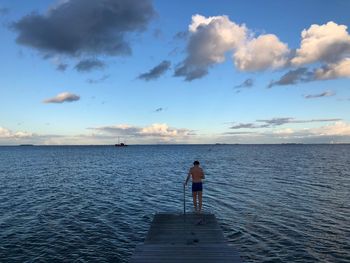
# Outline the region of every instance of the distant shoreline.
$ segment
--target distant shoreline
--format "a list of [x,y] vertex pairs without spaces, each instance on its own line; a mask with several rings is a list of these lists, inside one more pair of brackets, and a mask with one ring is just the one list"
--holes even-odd
[[[255,143],[257,144],[251,143],[225,143],[203,144],[132,144],[128,146],[215,146],[230,146],[251,145],[258,146],[269,145],[274,146],[272,145],[278,146],[276,145],[290,146],[311,145],[350,145],[350,141],[349,143],[265,143],[267,144],[261,143]],[[77,147],[92,147],[90,146],[99,147],[115,147],[114,144],[110,144],[102,145],[94,144],[68,145],[70,144],[64,145],[65,144],[59,145],[51,145],[29,144],[21,144],[19,145],[0,145],[0,147],[72,147],[76,146]]]

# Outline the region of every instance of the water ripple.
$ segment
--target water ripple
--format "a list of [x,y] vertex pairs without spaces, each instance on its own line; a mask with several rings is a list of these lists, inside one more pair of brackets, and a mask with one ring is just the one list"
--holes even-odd
[[[154,213],[162,211],[182,211],[183,193],[182,183],[193,160],[199,159],[206,173],[204,188],[204,210],[215,213],[229,242],[238,249],[246,262],[350,262],[350,167],[350,145],[219,145],[187,146],[175,145],[171,146],[132,146],[127,148],[95,147],[0,147],[0,262],[127,262],[136,245],[143,242]],[[186,190],[186,203],[188,210],[192,209],[190,186]]]

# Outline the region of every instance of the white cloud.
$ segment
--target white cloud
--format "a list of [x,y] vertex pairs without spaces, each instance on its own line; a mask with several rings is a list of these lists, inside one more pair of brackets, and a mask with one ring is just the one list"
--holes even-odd
[[19,131],[15,132],[6,128],[2,127],[0,127],[0,138],[5,139],[15,139],[24,138],[28,138],[33,136],[33,133],[31,133],[23,131]]
[[245,25],[239,25],[233,22],[226,16],[205,17],[197,14],[197,15],[192,16],[192,22],[189,27],[190,36],[187,45],[187,58],[175,69],[175,76],[185,77],[186,80],[190,81],[194,79],[202,77],[207,74],[208,68],[215,64],[225,62],[225,53],[236,48],[245,41],[247,33],[247,29]]
[[5,128],[1,127],[0,128],[0,138],[3,138],[10,137],[11,133],[11,131]]
[[273,134],[282,135],[289,135],[294,133],[294,130],[290,128],[285,128],[287,129],[281,129],[274,131],[273,130]]
[[285,66],[288,61],[288,56],[290,52],[287,45],[279,40],[278,37],[272,34],[268,34],[264,35],[261,35],[248,41],[245,45],[241,45],[238,49],[233,56],[235,65],[239,70],[244,71],[257,71],[269,69],[275,69],[280,68]]
[[148,136],[154,136],[171,137],[175,137],[179,135],[186,135],[186,131],[184,130],[170,128],[167,124],[159,124],[155,123],[157,124],[152,124],[152,125],[141,129],[140,132],[140,134]]
[[38,136],[35,134],[30,132],[24,131],[14,131],[0,126],[0,145],[10,145],[17,144],[15,145],[27,143],[32,143],[32,140],[36,138]]
[[224,61],[224,53],[239,46],[245,40],[247,33],[247,29],[245,25],[239,25],[233,22],[226,16],[216,16],[207,18],[203,16],[197,14],[197,15],[192,16],[192,23],[189,27],[190,33],[195,34],[201,34],[201,36],[206,38],[209,42],[197,43],[211,58],[211,60],[217,63]]
[[325,126],[322,126],[324,127],[310,129],[310,133],[321,136],[350,136],[350,124],[343,121],[339,121]]
[[[206,17],[199,14],[192,16],[192,21],[188,28],[189,34],[187,45],[187,54],[185,59],[176,67],[174,75],[178,77],[184,77],[186,81],[191,81],[205,76],[211,67],[225,61],[227,54],[231,54],[235,67],[241,71],[255,71],[274,70],[286,67],[299,67],[306,64],[319,63],[313,70],[302,68],[306,75],[300,75],[302,79],[297,79],[287,84],[337,78],[350,76],[350,36],[345,25],[340,25],[331,21],[325,24],[321,25],[314,24],[302,31],[300,47],[295,52],[291,52],[287,44],[283,42],[275,34],[263,34],[255,36],[253,32],[243,24],[238,24],[230,20],[228,16],[220,16]],[[297,68],[289,72],[299,72]],[[273,85],[279,85],[278,81]]]
[[328,65],[315,70],[315,78],[319,80],[326,79],[333,79],[345,77],[350,77],[350,58],[346,58],[337,63],[328,64]]
[[234,63],[239,70],[244,71],[250,71],[272,69],[283,67],[288,61],[288,57],[290,52],[287,45],[279,40],[278,37],[272,34],[260,35],[256,39],[244,24],[240,25],[232,21],[226,16],[205,17],[197,14],[192,17],[192,22],[189,26],[189,37],[187,45],[187,58],[175,69],[175,76],[185,77],[185,80],[190,81],[197,78],[201,78],[208,73],[208,69],[215,64],[221,63],[225,61],[225,56],[230,51],[233,55]]
[[347,31],[347,26],[343,25],[339,25],[331,21],[326,24],[320,25],[314,24],[308,29],[304,29],[301,34],[302,39],[300,48],[296,50],[296,55],[291,61],[293,65],[298,66],[311,63],[318,62],[323,62],[330,63],[335,62],[343,58],[347,55],[349,55],[350,49],[350,36]]
[[176,128],[170,127],[164,123],[158,124],[160,123],[155,123],[145,127],[133,126],[125,124],[90,128],[89,129],[93,130],[101,135],[114,136],[112,137],[120,136],[127,137],[133,139],[142,140],[146,138],[151,139],[164,141],[171,140],[186,140],[190,138],[194,135],[193,131],[183,128]]
[[81,97],[72,93],[66,92],[62,92],[64,93],[61,93],[52,98],[44,100],[43,102],[46,103],[56,103],[71,102],[78,101],[80,98]]
[[326,125],[310,128],[287,127],[282,129],[276,127],[272,127],[268,130],[250,129],[244,131],[234,132],[229,132],[222,134],[203,134],[197,135],[192,131],[188,129],[178,129],[169,127],[167,124],[154,124],[144,127],[139,127],[127,125],[106,126],[95,128],[90,128],[91,133],[79,134],[68,136],[49,134],[39,134],[23,131],[14,131],[0,126],[0,144],[11,145],[15,145],[27,143],[38,145],[89,145],[93,144],[100,145],[111,145],[116,143],[116,138],[120,135],[122,140],[130,144],[180,143],[213,143],[217,142],[236,143],[278,143],[291,142],[314,143],[328,143],[335,142],[350,143],[350,123],[343,121],[335,121]]
[[[345,25],[339,25],[331,21],[322,25],[313,24],[307,29],[303,30],[301,35],[302,37],[300,48],[296,50],[294,57],[290,59],[289,66],[298,66],[299,68],[290,70],[277,81],[272,81],[268,87],[271,87],[277,85],[288,85],[313,81],[350,77],[350,36]],[[308,64],[312,64],[317,63],[312,70],[305,67],[299,67]]]

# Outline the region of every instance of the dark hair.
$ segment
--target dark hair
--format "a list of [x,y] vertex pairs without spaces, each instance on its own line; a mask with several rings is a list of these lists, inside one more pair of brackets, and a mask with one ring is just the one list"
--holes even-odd
[[199,165],[200,164],[199,161],[195,160],[197,161],[194,161],[193,165]]

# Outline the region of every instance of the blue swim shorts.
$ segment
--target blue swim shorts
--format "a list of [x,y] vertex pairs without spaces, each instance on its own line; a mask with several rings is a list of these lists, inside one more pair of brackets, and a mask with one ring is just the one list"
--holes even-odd
[[199,183],[192,183],[192,192],[202,191],[203,187],[202,186],[202,182],[197,182]]

